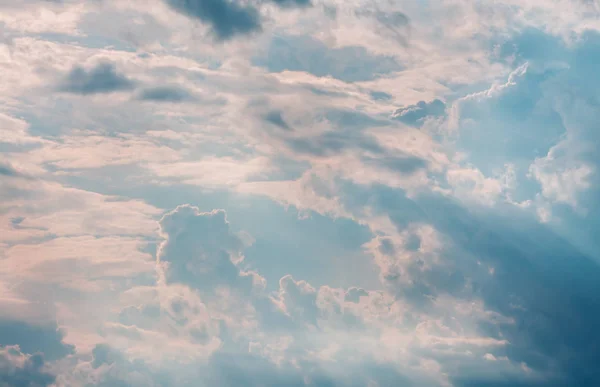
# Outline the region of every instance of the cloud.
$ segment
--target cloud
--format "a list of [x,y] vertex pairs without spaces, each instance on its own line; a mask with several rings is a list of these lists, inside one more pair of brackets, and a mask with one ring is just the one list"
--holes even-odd
[[80,66],[75,66],[61,82],[58,87],[58,90],[75,94],[86,95],[108,93],[131,90],[135,83],[125,76],[118,73],[115,65],[108,62],[97,63],[93,68],[87,70]]
[[43,356],[39,354],[27,355],[21,352],[18,346],[2,346],[0,349],[0,385],[7,386],[20,386],[43,387],[52,385],[55,380],[55,376],[47,371]]
[[373,362],[365,364],[357,363],[345,369],[333,366],[322,367],[313,361],[304,361],[296,365],[275,363],[255,353],[240,353],[222,352],[213,354],[206,364],[194,364],[194,371],[182,370],[178,375],[154,369],[146,363],[139,361],[131,361],[121,352],[101,343],[93,351],[93,361],[87,366],[98,386],[143,386],[193,386],[208,387],[217,385],[227,387],[239,386],[241,382],[248,386],[306,386],[315,387],[328,386],[332,384],[347,387],[356,387],[376,383],[381,386],[389,385],[400,382],[404,386],[413,386],[409,379],[394,369]]
[[375,100],[388,100],[392,99],[392,95],[388,93],[380,91],[371,91],[370,93],[371,97]]
[[427,117],[436,118],[443,117],[445,114],[446,105],[440,99],[436,99],[430,102],[420,101],[417,104],[397,109],[391,116],[392,118],[411,126],[421,126]]
[[160,222],[161,230],[167,240],[161,245],[158,255],[159,262],[167,264],[166,277],[170,283],[183,283],[207,291],[214,291],[220,286],[225,286],[237,289],[242,292],[251,292],[254,286],[261,286],[262,278],[255,273],[243,271],[235,264],[242,259],[241,250],[244,245],[243,241],[231,231],[227,221],[225,211],[219,210],[203,213],[197,207],[183,205],[164,215]]
[[243,5],[236,1],[228,0],[166,0],[167,4],[176,10],[191,17],[198,19],[210,25],[213,34],[220,40],[227,40],[239,35],[245,35],[262,30],[259,11],[250,5]]
[[[155,365],[167,362],[177,362],[188,363],[192,361],[203,362],[214,352],[223,346],[223,341],[231,340],[223,326],[225,318],[219,302],[227,302],[227,297],[215,299],[209,295],[213,289],[204,290],[204,292],[174,282],[167,285],[163,284],[156,286],[142,286],[131,288],[120,296],[120,311],[116,322],[106,324],[103,328],[106,340],[116,347],[137,358],[141,358]],[[164,349],[160,353],[152,353],[151,348],[158,346]],[[130,345],[123,345],[123,339],[132,341]],[[173,328],[164,332],[164,326],[169,326]]]
[[[166,264],[164,281],[159,286],[132,289],[123,295],[124,307],[121,311],[119,324],[108,324],[104,330],[111,343],[128,342],[120,350],[152,362],[154,376],[168,362],[193,358],[202,374],[194,379],[200,385],[213,385],[217,379],[222,386],[242,379],[230,379],[246,361],[265,368],[264,373],[243,372],[244,380],[259,385],[275,380],[280,384],[295,380],[308,380],[308,386],[335,382],[344,386],[362,385],[370,380],[381,381],[397,378],[404,380],[403,372],[392,365],[370,366],[376,355],[376,343],[383,339],[380,329],[394,330],[396,335],[411,335],[410,327],[393,325],[399,316],[393,299],[381,293],[354,288],[345,290],[322,286],[318,288],[288,275],[280,279],[278,291],[269,296],[262,287],[251,289],[239,279],[246,274],[236,267],[231,258],[241,255],[242,241],[232,233],[223,211],[201,212],[192,206],[184,205],[165,215],[161,221],[161,231],[166,238],[158,253],[161,264]],[[461,350],[472,347],[490,351],[490,346],[503,345],[501,341],[482,337],[467,337],[423,331],[424,344],[418,344],[409,357],[420,358],[419,350],[428,351],[431,345],[444,345]],[[437,243],[428,229],[419,229],[420,241],[407,243],[410,249],[436,249]],[[356,362],[369,365],[360,367],[355,376],[350,377],[343,372],[344,364]],[[231,359],[227,372],[214,362],[223,358]],[[159,345],[163,349],[160,354],[149,354],[148,348]],[[424,380],[420,370],[405,381],[410,386],[409,379]],[[361,339],[353,343],[348,336],[354,334]],[[201,347],[216,340],[220,346]],[[179,379],[172,385],[187,385]],[[435,317],[415,316],[417,320]],[[209,355],[205,359],[193,353]],[[163,326],[171,326],[170,330],[164,332]],[[265,341],[264,334],[270,335],[271,339]]]
[[60,142],[49,141],[44,144],[45,146],[35,149],[28,153],[28,160],[41,163],[45,163],[64,170],[71,170],[86,169],[95,169],[115,165],[123,166],[128,165],[134,165],[140,162],[154,162],[177,161],[180,157],[176,150],[164,145],[160,144],[150,136],[144,139],[125,134],[112,136],[97,135],[94,131],[77,131],[68,136],[63,136]]
[[287,136],[285,132],[282,141],[294,152],[298,155],[309,155],[319,157],[328,157],[336,155],[346,154],[351,151],[363,151],[369,154],[382,154],[383,150],[374,137],[365,132],[369,129],[375,127],[383,127],[387,125],[387,121],[377,119],[363,113],[338,109],[332,109],[316,115],[315,119],[320,121],[321,130],[305,135],[298,130],[299,134]]
[[47,241],[31,244],[21,244],[4,250],[5,266],[0,272],[5,275],[18,273],[19,277],[40,284],[50,284],[58,286],[64,289],[70,289],[88,293],[102,292],[107,282],[113,282],[113,286],[117,286],[119,279],[127,279],[132,280],[140,277],[149,276],[154,273],[154,263],[152,255],[141,251],[147,244],[134,238],[120,237],[108,237],[70,236],[72,237],[47,238]]
[[[382,190],[378,199],[371,198],[370,203],[376,202],[400,229],[405,229],[408,222],[427,222],[448,239],[450,244],[447,252],[443,252],[442,271],[450,280],[455,272],[461,278],[461,282],[448,281],[436,274],[436,264],[421,275],[415,276],[416,271],[405,277],[410,283],[422,278],[427,286],[418,290],[421,295],[434,295],[440,291],[459,297],[481,296],[487,308],[514,320],[514,324],[500,323],[480,325],[490,337],[506,339],[510,344],[501,354],[517,364],[523,362],[530,368],[545,375],[549,384],[562,378],[575,385],[585,385],[599,376],[590,367],[598,356],[595,346],[596,336],[592,331],[598,317],[595,312],[597,301],[593,297],[597,285],[592,279],[600,269],[596,263],[546,227],[514,209],[504,214],[493,213],[477,214],[439,196],[422,196],[407,206],[401,194]],[[582,317],[569,322],[572,316]],[[419,254],[423,254],[423,248],[419,247]],[[395,281],[396,276],[386,276]],[[571,356],[575,356],[577,361],[573,362]],[[401,282],[396,285],[402,290]],[[553,369],[561,374],[555,375]]]
[[130,361],[125,354],[113,348],[105,343],[100,343],[95,345],[91,352],[91,361],[81,362],[77,365],[78,372],[66,379],[60,380],[62,382],[67,382],[71,385],[87,385],[103,387],[116,386],[131,387],[146,386],[155,387],[172,385],[173,381],[170,376],[154,370],[143,361]]
[[[597,65],[599,53],[597,10],[585,2],[501,1],[473,6],[466,2],[336,3],[324,4],[300,0],[164,0],[148,4],[138,0],[97,4],[69,1],[59,5],[36,1],[0,4],[2,75],[0,147],[7,161],[0,164],[0,315],[0,345],[20,345],[19,363],[39,350],[49,359],[39,371],[57,373],[56,385],[150,386],[275,385],[351,386],[598,385],[598,270],[599,188]],[[58,74],[66,74],[58,89],[71,94],[53,93],[45,86]],[[215,95],[226,104],[176,103]],[[130,91],[107,98],[83,98],[113,91]],[[539,223],[536,212],[549,224]]]
[[343,153],[349,149],[361,148],[366,150],[379,151],[380,149],[376,142],[366,136],[360,134],[332,132],[328,132],[320,136],[315,136],[312,138],[295,138],[288,140],[290,148],[299,154],[307,154],[319,157],[325,157]]
[[[382,269],[382,279],[398,302],[413,304],[408,309],[413,317],[421,309],[434,319],[448,314],[440,309],[444,304],[452,309],[453,319],[483,335],[478,339],[467,338],[455,339],[452,351],[464,351],[463,345],[499,345],[491,353],[497,358],[507,358],[505,365],[481,368],[481,373],[470,367],[473,363],[465,358],[457,363],[437,352],[450,342],[448,333],[438,333],[429,338],[433,351],[428,345],[413,349],[418,353],[428,353],[447,372],[454,385],[498,384],[527,386],[571,384],[584,385],[598,376],[589,368],[598,355],[588,340],[596,340],[593,332],[596,316],[595,284],[592,279],[599,268],[591,258],[535,220],[532,216],[506,204],[496,209],[472,210],[442,195],[421,194],[408,200],[401,191],[382,187],[345,186],[343,191],[334,191],[341,201],[355,209],[355,215],[368,206],[371,216],[388,216],[402,234],[389,239],[381,239],[376,260]],[[470,303],[480,299],[485,310],[480,321],[475,323],[460,319],[462,301]],[[579,329],[576,334],[564,325],[572,315],[582,316],[577,322]],[[457,329],[452,323],[444,326],[441,332]],[[557,309],[555,302],[541,302],[560,299],[565,304]],[[471,375],[462,377],[460,368]],[[570,281],[575,281],[579,286],[569,286]],[[570,359],[572,355],[578,359],[574,364]],[[442,301],[448,296],[453,297],[452,301]],[[307,305],[300,310],[311,310]]]
[[312,4],[311,0],[270,0],[274,3],[281,7],[305,7],[312,6]]
[[17,31],[21,33],[39,34],[48,33],[53,33],[69,35],[77,35],[78,31],[77,26],[83,13],[81,7],[71,1],[51,0],[44,1],[36,0],[25,0],[17,6],[12,3],[4,1],[0,2],[0,7],[4,8],[4,12],[0,17],[8,30]]
[[43,353],[45,358],[50,360],[54,360],[62,358],[74,352],[74,347],[63,343],[63,333],[55,326],[38,326],[30,325],[21,321],[4,320],[0,320],[0,345],[5,346],[18,346],[23,353],[31,354],[38,353]]
[[380,158],[363,157],[363,161],[367,164],[372,164],[383,167],[395,172],[407,174],[411,174],[419,170],[427,167],[428,163],[424,160],[418,157],[411,156],[391,155],[385,155]]
[[[141,201],[129,200],[113,196],[107,196],[92,192],[78,189],[68,188],[59,184],[29,180],[23,181],[17,181],[0,192],[3,201],[1,207],[8,218],[21,216],[25,218],[20,224],[20,228],[27,228],[34,236],[41,231],[54,237],[82,235],[91,235],[95,237],[110,235],[142,235],[155,232],[157,225],[152,217],[159,213],[158,209]],[[8,224],[0,224],[7,230],[3,230],[3,236],[10,239],[12,233]],[[59,217],[62,221],[58,223],[50,221]]]
[[9,164],[0,164],[0,175],[7,177],[14,177],[22,175],[13,167]]
[[568,147],[565,142],[561,142],[549,150],[545,157],[537,158],[531,165],[529,171],[532,177],[540,183],[542,191],[542,195],[553,202],[561,203],[565,203],[577,209],[579,196],[583,192],[591,187],[590,179],[595,172],[593,167],[580,160],[570,158],[568,154],[563,154]]
[[18,147],[37,145],[44,143],[42,139],[33,136],[28,133],[29,126],[27,122],[21,119],[15,118],[0,112],[0,145],[8,145]]
[[[379,350],[390,356],[397,351],[393,340],[403,340],[417,333],[419,339],[411,345],[405,361],[434,361],[453,376],[457,369],[444,358],[443,350],[453,351],[454,357],[465,356],[461,364],[469,363],[468,353],[476,350],[483,362],[486,353],[516,361],[524,361],[531,368],[540,371],[530,358],[523,358],[503,349],[507,344],[495,330],[512,335],[514,331],[507,319],[488,313],[472,299],[471,287],[465,287],[466,281],[454,282],[455,272],[482,275],[479,271],[471,271],[476,264],[464,266],[454,258],[441,264],[440,256],[453,257],[454,251],[443,252],[440,236],[430,227],[416,227],[407,232],[402,241],[382,244],[381,253],[395,258],[387,264],[398,265],[397,259],[409,259],[407,285],[387,274],[383,276],[392,290],[405,287],[404,291],[393,290],[391,298],[376,292],[353,288],[346,290],[322,286],[317,288],[288,276],[281,279],[279,292],[273,296],[274,305],[281,304],[281,310],[260,308],[266,296],[239,285],[243,273],[233,265],[232,257],[240,255],[243,243],[231,230],[223,211],[201,212],[192,206],[181,206],[161,219],[161,231],[167,239],[158,253],[162,263],[166,263],[166,282],[157,287],[133,289],[124,295],[127,306],[121,310],[119,324],[107,324],[103,331],[109,340],[120,345],[127,356],[103,346],[96,348],[90,372],[96,375],[96,381],[110,380],[113,385],[120,381],[147,383],[168,379],[171,385],[185,385],[186,373],[163,373],[163,365],[177,359],[187,364],[190,355],[199,363],[194,369],[211,371],[193,379],[198,383],[220,380],[226,385],[234,382],[227,377],[246,362],[266,367],[264,373],[243,373],[245,378],[260,385],[275,379],[280,384],[290,380],[310,380],[309,385],[318,385],[327,381],[349,386],[365,384],[370,380],[386,383],[387,378],[402,378],[403,372],[392,366],[366,366]],[[419,282],[430,288],[425,295],[435,297],[419,307],[429,311],[422,316],[413,308],[406,309],[406,301],[419,303],[413,294],[424,291]],[[275,343],[264,342],[263,334],[276,331],[275,341],[289,336],[292,341],[279,349]],[[362,365],[358,376],[349,377],[340,370],[356,361],[357,355]],[[303,364],[302,369],[272,364],[281,355],[286,362],[295,358]],[[212,361],[224,357],[232,359],[228,371],[216,369]],[[273,323],[272,319],[284,315],[291,317],[296,324]],[[449,231],[436,221],[451,213],[448,209],[431,220],[445,233]],[[243,296],[237,300],[228,296],[227,289],[242,290]],[[205,347],[216,335],[223,344],[222,348]],[[131,361],[130,357],[147,359],[151,356],[160,358],[149,364]],[[449,314],[458,319],[453,322],[437,322],[437,317]],[[491,331],[485,336],[476,336],[476,323]],[[207,298],[202,302],[192,290],[177,283],[189,284]],[[245,355],[243,349],[245,343],[262,355]],[[408,379],[424,380],[422,368]],[[201,352],[211,356],[205,361],[192,354]],[[210,320],[216,316],[227,321],[224,326]],[[152,356],[149,348],[158,346],[164,349]],[[494,370],[490,370],[484,381],[494,377]],[[402,317],[399,307],[411,316]],[[138,292],[148,294],[140,298],[134,294]],[[496,266],[496,275],[501,273],[500,267]],[[359,339],[355,343],[348,335]]]
[[320,41],[306,36],[283,36],[273,38],[264,57],[256,57],[253,62],[271,72],[296,71],[304,71],[319,77],[332,77],[347,82],[355,82],[368,81],[402,70],[402,66],[396,62],[394,58],[381,55],[373,55],[362,46],[346,46],[338,48],[331,48]]
[[170,163],[152,163],[147,166],[155,175],[172,180],[179,181],[185,184],[201,186],[211,189],[223,187],[234,187],[247,181],[258,180],[266,178],[273,169],[270,164],[270,160],[264,157],[258,157],[250,159],[229,157],[208,157],[193,161],[185,161]]
[[[226,41],[238,36],[248,35],[262,31],[262,27],[261,6],[268,2],[264,1],[255,3],[251,2],[241,2],[237,0],[165,0],[166,3],[175,10],[190,17],[197,19],[209,25],[213,34],[217,40]],[[312,6],[311,0],[267,0],[283,9],[298,8],[307,8]]]
[[143,89],[138,95],[137,98],[141,100],[147,101],[164,102],[172,102],[176,103],[178,102],[193,101],[195,98],[190,92],[183,88],[176,86],[158,86],[156,87]]
[[281,112],[279,111],[271,111],[264,116],[265,121],[266,121],[282,129],[287,130],[291,130],[290,126],[288,124],[284,119]]
[[347,293],[344,300],[357,303],[360,301],[360,297],[368,296],[368,292],[363,289],[359,288],[350,288]]
[[576,44],[567,44],[562,38],[538,29],[526,29],[499,46],[498,59],[512,64],[512,70],[507,81],[500,81],[482,93],[475,93],[456,101],[450,109],[450,121],[458,118],[456,145],[464,154],[468,163],[478,166],[483,176],[490,177],[496,175],[508,164],[512,165],[512,186],[509,191],[510,200],[538,213],[541,220],[553,224],[559,232],[593,257],[598,244],[588,232],[591,220],[600,208],[597,198],[599,183],[597,171],[600,163],[591,145],[599,140],[592,121],[598,119],[595,106],[598,95],[590,86],[592,82],[591,58],[598,57],[598,32],[585,31]]
[[316,298],[317,294],[315,289],[305,281],[295,281],[292,276],[288,275],[281,278],[279,282],[280,289],[279,296],[286,309],[286,313],[294,318],[306,323],[312,324],[316,324],[319,311],[316,302]]
[[404,46],[408,45],[410,36],[410,18],[405,13],[394,10],[382,10],[375,6],[376,10],[361,10],[357,12],[357,16],[362,17],[368,17],[372,18],[377,22],[375,26],[377,32],[382,36],[387,36]]

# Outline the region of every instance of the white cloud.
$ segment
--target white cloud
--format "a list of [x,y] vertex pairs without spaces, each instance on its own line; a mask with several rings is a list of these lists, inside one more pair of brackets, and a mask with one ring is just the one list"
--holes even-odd
[[449,184],[454,190],[456,196],[461,197],[471,198],[478,203],[486,205],[493,205],[500,197],[503,191],[502,182],[496,179],[485,177],[478,169],[460,168],[456,168],[448,171],[446,176]]
[[34,144],[38,144],[43,143],[43,140],[37,137],[31,136],[28,132],[29,125],[23,120],[15,118],[5,114],[0,113],[0,143],[5,143],[17,145]]
[[151,162],[160,162],[177,161],[180,156],[176,150],[148,140],[126,135],[119,137],[109,137],[99,136],[92,132],[76,132],[68,136],[63,137],[60,142],[48,142],[42,147],[20,157],[39,164],[46,163],[63,170],[94,168],[115,165],[140,164]]
[[59,33],[73,35],[77,35],[79,31],[77,27],[81,17],[87,8],[85,3],[75,4],[57,4],[51,1],[45,2],[40,1],[29,4],[23,4],[19,7],[0,5],[4,8],[0,14],[0,20],[4,23],[6,28],[22,33]]
[[7,248],[3,250],[4,265],[0,271],[0,275],[7,278],[12,277],[11,281],[21,281],[56,284],[83,292],[96,292],[100,291],[115,278],[125,278],[154,273],[154,261],[150,255],[139,250],[145,246],[141,241],[131,238],[110,237],[98,238],[87,236],[58,238],[49,241],[33,244],[22,244]]
[[249,180],[256,179],[265,178],[267,174],[272,168],[268,159],[263,157],[258,157],[247,160],[228,157],[207,157],[202,160],[196,161],[156,164],[152,164],[148,166],[158,178],[166,178],[175,179],[186,184],[196,185],[204,188],[235,187]]
[[[42,230],[51,235],[82,235],[89,234],[97,236],[102,235],[141,235],[153,233],[157,229],[154,217],[161,213],[158,209],[139,200],[131,200],[112,196],[108,196],[73,188],[68,188],[56,183],[51,183],[32,180],[18,182],[13,188],[17,193],[21,191],[22,195],[5,197],[2,206],[10,218],[23,218],[18,225],[22,227],[31,229],[34,236]],[[7,229],[11,226],[3,224]]]
[[541,192],[544,197],[552,202],[559,203],[564,203],[576,208],[578,207],[578,196],[591,187],[590,179],[595,172],[595,168],[582,161],[577,159],[574,151],[577,147],[569,143],[569,139],[565,139],[550,149],[548,153],[545,157],[537,158],[531,165],[529,171],[531,177],[535,179],[540,183],[542,190]]

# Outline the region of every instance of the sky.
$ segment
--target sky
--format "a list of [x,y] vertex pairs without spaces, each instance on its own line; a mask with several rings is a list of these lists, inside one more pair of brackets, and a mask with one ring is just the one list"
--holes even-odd
[[591,0],[0,0],[0,387],[288,387],[479,387],[600,386],[600,129],[600,1]]

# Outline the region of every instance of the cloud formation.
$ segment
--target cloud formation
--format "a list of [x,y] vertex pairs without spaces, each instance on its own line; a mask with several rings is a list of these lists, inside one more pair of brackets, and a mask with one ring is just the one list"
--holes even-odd
[[590,1],[499,1],[489,2],[357,2],[290,0],[183,0],[91,2],[0,1],[0,335],[0,384],[54,386],[444,386],[598,386],[598,324],[600,202],[597,63],[600,56],[598,9]]
[[7,347],[0,347],[0,384],[7,386],[28,386],[43,387],[52,385],[55,380],[55,376],[45,370],[44,358],[38,354],[28,356],[19,351],[19,346],[9,346]]
[[210,25],[212,31],[217,38],[223,40],[230,39],[237,35],[243,35],[262,30],[259,11],[251,5],[245,5],[240,2],[231,0],[167,0],[167,3],[176,10],[189,16],[200,20]]
[[272,2],[282,7],[307,7],[312,5],[312,4],[311,0],[272,0]]
[[222,285],[233,288],[239,288],[243,292],[249,292],[255,284],[260,284],[260,277],[252,273],[243,272],[236,266],[235,261],[242,259],[241,250],[244,242],[230,231],[225,212],[221,210],[217,210],[207,213],[200,212],[198,208],[183,204],[165,215],[160,221],[161,229],[167,239],[165,243],[161,245],[158,255],[159,262],[167,263],[166,277],[169,282],[178,282],[208,290],[214,290]]
[[397,109],[392,115],[392,118],[412,126],[420,126],[423,124],[423,120],[428,117],[435,118],[439,118],[445,114],[445,104],[438,99],[436,99],[430,102],[420,101],[415,105]]
[[401,65],[392,57],[381,55],[373,55],[362,46],[347,46],[332,49],[316,39],[310,37],[288,36],[274,37],[271,42],[265,57],[255,59],[256,63],[267,68],[270,72],[293,71],[304,71],[319,77],[324,77],[328,76],[348,82],[368,81],[402,69]]
[[35,326],[16,321],[2,320],[0,323],[0,345],[7,346],[17,346],[25,353],[31,354],[38,353],[43,353],[47,359],[54,360],[62,358],[74,352],[74,346],[63,344],[63,333],[59,331],[58,327],[52,326]]
[[84,95],[107,93],[129,90],[133,88],[134,83],[124,75],[118,73],[115,64],[104,62],[96,65],[92,68],[88,70],[79,66],[74,67],[61,82],[59,86],[60,91]]
[[157,87],[143,89],[139,94],[137,98],[141,100],[149,101],[164,102],[171,102],[175,103],[179,102],[190,101],[195,99],[188,91],[183,88],[172,86],[159,86]]

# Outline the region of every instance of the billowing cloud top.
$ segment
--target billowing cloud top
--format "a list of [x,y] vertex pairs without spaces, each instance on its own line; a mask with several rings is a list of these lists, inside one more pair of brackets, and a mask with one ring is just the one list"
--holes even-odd
[[600,252],[599,103],[600,9],[594,1],[462,1],[208,0],[26,1],[0,1],[0,353],[0,386],[95,387],[380,386],[484,387],[489,386],[600,386]]

